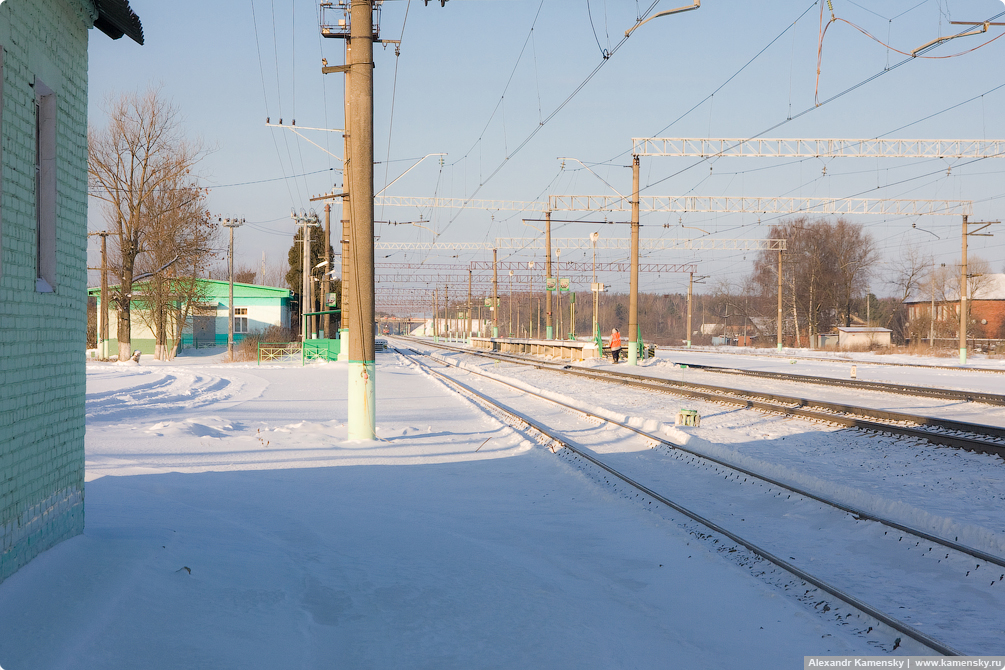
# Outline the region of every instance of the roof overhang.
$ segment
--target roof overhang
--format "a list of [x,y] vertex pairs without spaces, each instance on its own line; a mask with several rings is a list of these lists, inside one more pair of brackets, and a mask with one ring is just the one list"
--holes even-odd
[[98,16],[93,25],[113,39],[119,39],[125,35],[140,45],[144,44],[143,29],[139,18],[131,8],[127,0],[93,0]]

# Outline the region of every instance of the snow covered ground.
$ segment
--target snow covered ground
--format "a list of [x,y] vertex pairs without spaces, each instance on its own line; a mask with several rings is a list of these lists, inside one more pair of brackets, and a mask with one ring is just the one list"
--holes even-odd
[[[664,423],[682,403],[668,395],[631,389],[617,384],[574,378],[464,354],[438,352],[435,358],[463,366],[446,368],[445,372],[562,432],[583,448],[632,478],[732,530],[861,599],[963,651],[984,654],[1005,635],[997,615],[1005,606],[1001,571],[929,542],[904,541],[903,534],[809,500],[672,449],[652,449],[645,439],[622,437],[608,424],[592,425],[560,407],[543,408],[522,391],[538,392],[570,405],[667,436],[695,451],[867,511],[1000,556],[1005,555],[1002,486],[1005,480],[1001,459],[874,436],[687,400],[703,414],[702,428],[675,428]],[[504,379],[523,390],[502,388],[490,379]],[[465,373],[475,369],[490,380]]]
[[86,533],[42,554],[0,586],[0,665],[8,670],[26,668],[641,668],[798,667],[806,654],[876,654],[880,649],[693,541],[686,531],[599,486],[573,467],[390,353],[378,363],[379,441],[346,442],[346,367],[340,364],[262,367],[220,364],[212,358],[181,358],[170,364],[93,364],[88,367]]

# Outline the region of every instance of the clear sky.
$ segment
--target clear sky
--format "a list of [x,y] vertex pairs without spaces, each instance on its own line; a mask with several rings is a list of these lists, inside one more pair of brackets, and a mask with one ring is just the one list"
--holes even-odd
[[[650,5],[608,0],[451,0],[447,3],[397,0],[383,3],[380,36],[401,41],[399,57],[391,44],[375,51],[375,176],[378,190],[427,153],[447,153],[427,159],[386,191],[392,195],[541,200],[549,194],[607,194],[631,191],[631,137],[727,137],[991,139],[1005,137],[1005,38],[959,57],[905,59],[842,21],[831,24],[823,44],[818,96],[822,102],[879,73],[878,78],[819,107],[814,107],[821,7],[806,0],[747,3],[706,0],[700,10],[654,19],[616,49],[625,32]],[[266,127],[266,119],[319,128],[342,128],[342,75],[321,75],[321,58],[342,64],[344,43],[320,37],[318,4],[312,0],[129,0],[144,24],[145,46],[92,32],[90,51],[90,122],[102,127],[107,97],[155,86],[181,110],[186,130],[213,149],[200,164],[213,213],[248,219],[237,235],[237,260],[251,265],[284,257],[292,241],[291,208],[309,208],[308,198],[341,186],[342,137],[336,133],[301,131],[318,147],[286,130]],[[902,159],[642,159],[643,195],[817,196],[974,200],[976,219],[1003,218],[1005,159],[962,161]],[[935,38],[964,30],[949,21],[984,21],[1005,12],[1002,0],[833,0],[834,14],[900,51],[910,51]],[[536,237],[540,233],[521,221],[526,212],[386,208],[375,211],[379,221],[428,221],[422,226],[378,224],[380,241],[431,241],[434,230],[441,241],[489,242],[498,237]],[[939,262],[959,263],[961,222],[957,217],[861,218],[887,261],[912,242],[936,254]],[[696,214],[643,216],[642,237],[712,236],[764,238],[775,216]],[[671,263],[697,259],[701,272],[739,284],[750,271],[753,254],[709,253],[700,256],[661,253],[646,260]],[[1005,271],[1005,225],[994,237],[971,238],[971,253],[989,259],[995,272]],[[377,260],[458,263],[491,258],[487,252],[384,254]],[[953,40],[926,54],[946,57],[978,47],[1005,32],[1005,27],[991,27],[987,34]],[[627,226],[554,225],[555,237],[628,236]],[[686,275],[642,275],[642,290],[672,293],[686,286]],[[603,62],[598,72],[556,115],[549,117]],[[99,204],[92,201],[91,228],[103,228]],[[603,278],[616,290],[627,290],[627,276]],[[671,9],[685,0],[661,0],[653,11]],[[599,178],[574,161],[557,160],[570,156],[588,164]],[[599,260],[622,260],[614,252]],[[878,278],[874,292],[887,292]],[[511,259],[533,260],[527,252]]]

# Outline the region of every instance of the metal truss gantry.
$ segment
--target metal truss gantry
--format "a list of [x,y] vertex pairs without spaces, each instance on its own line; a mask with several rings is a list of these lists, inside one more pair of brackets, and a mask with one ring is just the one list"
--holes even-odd
[[[643,239],[639,241],[641,251],[773,251],[786,250],[786,239],[734,239],[700,238],[698,239]],[[544,249],[545,241],[541,239],[511,238],[497,238],[496,243],[498,249]],[[563,250],[593,250],[593,242],[588,238],[552,238],[552,247]],[[632,241],[628,238],[600,238],[596,243],[596,250],[630,250]]]
[[[642,196],[639,203],[640,213],[750,213],[772,215],[798,214],[843,215],[921,216],[949,216],[972,215],[973,207],[971,200],[936,200],[857,198],[726,196]],[[482,201],[440,198],[379,196],[375,200],[375,205],[406,206],[421,208],[483,208],[480,203],[491,203],[494,207],[484,206],[485,209],[543,212],[571,211],[584,212],[631,212],[630,198],[614,195],[552,195],[547,202],[525,201]],[[417,248],[406,246],[413,243],[378,243],[378,249],[411,250]],[[482,243],[454,243],[454,250],[472,250],[488,248]]]
[[[773,197],[685,196],[643,196],[639,198],[640,212],[647,213],[752,213],[770,215],[803,214],[909,216],[955,216],[972,214],[973,204],[969,200],[898,200],[865,198]],[[550,199],[551,211],[631,212],[630,198],[613,195],[552,195]]]
[[1005,157],[1005,140],[934,140],[912,139],[799,139],[757,138],[753,139],[731,138],[633,138],[633,154],[638,156],[683,157],[812,158],[902,158],[965,159]]
[[[697,272],[697,263],[668,264],[652,263],[642,263],[639,267],[639,272],[668,273],[682,273]],[[627,262],[603,262],[595,264],[595,271],[600,272],[628,272],[631,265]],[[594,268],[594,264],[587,262],[580,262],[573,261],[560,263],[562,270],[571,272],[590,273]],[[520,262],[503,262],[499,264],[499,270],[520,269],[525,269],[527,264]],[[471,261],[471,269],[491,269],[491,262],[485,261]]]
[[[701,238],[697,239],[646,239],[640,241],[641,249],[645,251],[735,251],[786,250],[786,240],[778,239],[738,239]],[[375,243],[375,250],[421,251],[492,250],[545,250],[546,242],[540,238],[497,238],[493,243]],[[552,247],[564,250],[593,250],[594,243],[588,238],[552,238]],[[600,238],[596,243],[596,250],[630,250],[630,240],[626,238]]]
[[379,195],[374,198],[374,207],[412,207],[422,209],[433,208],[456,209],[480,209],[498,211],[520,211],[543,212],[547,211],[548,203],[539,201],[496,200],[478,199],[426,197],[398,196],[385,196]]

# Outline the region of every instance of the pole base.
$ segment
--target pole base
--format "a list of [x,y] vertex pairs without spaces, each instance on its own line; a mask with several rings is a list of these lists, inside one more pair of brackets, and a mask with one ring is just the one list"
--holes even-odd
[[552,326],[548,326],[547,328],[546,326],[546,339],[549,340],[553,339],[553,328]]
[[959,351],[960,355],[960,365],[966,365],[967,361],[967,349],[962,347]]
[[338,333],[338,338],[340,342],[339,349],[339,353],[336,360],[340,362],[345,362],[349,360],[349,333],[348,329],[340,329]]
[[636,366],[638,363],[638,342],[629,341],[627,356],[627,364],[629,365]]
[[358,361],[350,361],[348,367],[348,439],[367,441],[376,439],[375,424],[376,405],[375,390],[375,361],[362,362]]
[[499,336],[499,331],[498,327],[493,327],[493,330],[492,328],[493,333],[492,337],[494,338],[498,338]]

